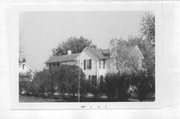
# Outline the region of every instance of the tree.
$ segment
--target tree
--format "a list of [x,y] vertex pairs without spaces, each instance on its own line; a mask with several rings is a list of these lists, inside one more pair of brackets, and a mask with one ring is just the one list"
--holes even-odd
[[51,79],[51,74],[48,69],[44,69],[41,71],[37,72],[35,77],[33,81],[33,85],[32,87],[34,92],[33,92],[36,96],[36,94],[40,94],[50,92],[52,92],[53,88],[53,79]]
[[138,95],[138,96],[141,101],[146,99],[148,94],[153,93],[155,93],[155,17],[154,15],[149,13],[145,13],[141,20],[140,26],[140,30],[142,39],[138,42],[137,43],[142,53],[144,58],[143,63],[144,61],[143,66],[145,70],[146,68],[145,72],[140,72],[137,77],[136,75],[135,82],[136,82],[135,84],[138,89],[139,94]]
[[155,17],[154,15],[149,13],[145,13],[143,17],[142,18],[140,25],[141,36],[145,38],[139,43],[139,46],[143,54],[144,58],[144,67],[146,68],[149,75],[155,76]]
[[54,56],[55,55],[66,55],[68,50],[71,50],[73,54],[74,53],[78,53],[82,51],[85,47],[95,47],[96,49],[96,45],[93,45],[91,40],[87,40],[89,39],[83,37],[83,36],[78,37],[80,38],[75,37],[71,37],[67,39],[69,40],[60,43],[58,47],[52,50]]
[[58,68],[51,71],[52,73],[52,75],[57,87],[58,87],[58,90],[63,93],[73,94],[73,97],[76,92],[77,94],[78,88],[78,87],[80,80],[84,80],[85,76],[81,69],[78,66],[74,65],[71,66],[67,65],[63,65],[59,67]]
[[114,67],[117,69],[119,73],[130,72],[136,72],[138,69],[140,64],[139,63],[139,55],[137,51],[136,53],[136,46],[128,41],[124,40],[122,38],[120,39],[114,39],[110,41],[111,52],[110,63],[114,63],[112,64],[117,67]]
[[30,72],[26,72],[28,73],[19,73],[19,94],[23,93],[21,92],[24,91],[28,94],[32,91],[30,91],[31,80],[31,76],[32,76]]
[[141,20],[140,27],[140,31],[143,38],[144,36],[146,40],[150,43],[154,44],[155,42],[155,16],[152,14],[148,12],[146,12],[142,18]]
[[33,84],[32,89],[34,92],[34,94],[39,94],[46,93],[50,94],[49,96],[56,91],[60,92],[62,94],[66,93],[71,94],[73,94],[73,98],[78,91],[79,82],[82,80],[85,80],[85,75],[81,69],[78,66],[74,65],[62,65],[56,68],[53,68],[49,70],[50,69],[44,69],[44,70],[37,73],[35,79],[33,80]]

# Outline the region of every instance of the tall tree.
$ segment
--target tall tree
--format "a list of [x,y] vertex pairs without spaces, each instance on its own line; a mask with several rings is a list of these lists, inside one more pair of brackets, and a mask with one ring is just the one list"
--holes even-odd
[[143,66],[146,70],[145,75],[141,73],[140,78],[137,78],[136,81],[137,82],[136,85],[138,89],[139,94],[139,99],[142,100],[146,99],[148,93],[149,94],[154,94],[155,92],[155,16],[152,14],[148,12],[146,13],[145,13],[141,20],[140,26],[140,30],[142,38],[142,39],[138,44],[139,48],[140,48],[142,53],[144,57],[143,64],[144,64]]
[[140,31],[142,35],[142,37],[143,37],[150,43],[154,44],[155,42],[155,16],[149,12],[146,12],[142,18],[141,20],[140,27]]
[[139,44],[139,46],[142,52],[144,57],[145,67],[149,73],[152,73],[150,74],[155,75],[155,16],[152,14],[148,12],[146,13],[145,13],[141,20],[140,27],[141,34],[143,38],[143,39]]
[[73,54],[74,53],[78,53],[82,51],[85,47],[96,47],[96,45],[93,45],[91,40],[89,40],[86,38],[82,36],[78,37],[80,38],[75,37],[71,37],[67,39],[69,40],[60,43],[57,48],[53,49],[52,52],[53,50],[53,55],[66,55],[68,50],[71,50]]

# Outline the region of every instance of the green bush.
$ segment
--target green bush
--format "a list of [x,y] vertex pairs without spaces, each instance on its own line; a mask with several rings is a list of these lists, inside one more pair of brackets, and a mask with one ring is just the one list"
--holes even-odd
[[80,80],[84,80],[85,76],[81,69],[78,66],[74,65],[61,65],[61,66],[54,68],[50,69],[44,69],[44,70],[37,73],[35,78],[33,82],[33,86],[32,88],[34,92],[32,93],[36,94],[40,94],[45,93],[49,95],[51,95],[56,91],[60,92],[62,94],[66,93],[74,95],[73,96],[73,98],[78,91],[79,85]]
[[127,74],[116,74],[110,73],[112,74],[108,74],[105,76],[105,80],[104,85],[105,85],[103,91],[104,89],[104,93],[105,91],[107,95],[109,100],[116,101],[127,101],[129,94],[128,96],[129,82],[129,75]]
[[155,98],[151,96],[155,94],[155,77],[149,73],[148,73],[144,71],[145,72],[139,72],[135,74],[134,73],[131,77],[131,85],[134,85],[137,89],[137,95],[139,100],[142,101],[147,99],[148,98],[152,98],[150,99]]
[[81,69],[77,66],[73,65],[63,65],[49,70],[45,69],[39,72],[37,72],[32,81],[28,80],[30,76],[27,74],[19,74],[19,92],[21,95],[22,91],[26,91],[26,94],[37,96],[43,96],[44,94],[49,97],[50,96],[51,97],[53,93],[58,92],[62,95],[66,93],[67,94],[71,95],[71,97],[75,98],[75,94],[79,93],[78,92],[78,89],[80,89],[81,96],[85,96],[88,93],[92,93],[97,99],[99,94],[104,94],[108,96],[108,100],[111,101],[127,101],[130,95],[129,94],[129,87],[132,86],[136,87],[135,91],[134,91],[140,101],[146,100],[148,98],[153,98],[153,96],[155,92],[155,77],[149,73],[145,72],[138,72],[130,74],[118,74],[120,73],[115,74],[111,73],[106,75],[104,81],[97,85],[96,83],[89,82],[89,80],[85,80],[85,76]]
[[100,94],[99,89],[98,85],[94,82],[90,82],[89,80],[81,80],[81,93],[83,96],[88,93],[92,93],[95,97],[95,99],[96,97],[97,99],[99,92]]
[[19,94],[22,94],[24,90],[25,94],[31,94],[31,86],[32,84],[31,73],[29,72],[25,73],[19,73]]
[[109,100],[116,101],[127,101],[128,99],[129,98],[133,98],[135,97],[130,97],[131,96],[129,91],[130,87],[130,86],[135,87],[132,93],[133,93],[138,96],[136,98],[140,100],[138,101],[143,101],[149,99],[154,100],[155,88],[155,77],[149,73],[148,73],[144,71],[140,71],[138,72],[129,74],[123,73],[125,74],[118,74],[120,73],[114,74],[107,74],[105,78],[105,82],[104,83],[99,90],[105,92],[108,97]]

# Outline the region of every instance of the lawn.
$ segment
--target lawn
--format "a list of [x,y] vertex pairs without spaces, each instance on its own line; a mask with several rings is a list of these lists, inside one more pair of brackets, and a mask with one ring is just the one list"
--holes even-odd
[[[73,97],[69,96],[63,96],[63,98],[53,99],[55,98],[46,98],[40,97],[30,96],[24,95],[20,95],[19,98],[19,102],[77,102],[78,100],[77,99],[77,95],[74,100]],[[107,102],[107,99],[98,99],[98,100],[93,98],[89,98],[88,97],[84,98],[79,99],[83,102]]]
[[[69,97],[66,96],[63,96],[63,99],[62,97],[58,98],[51,98],[45,97],[47,98],[40,97],[30,96],[24,95],[20,95],[19,98],[19,102],[77,102],[77,96],[74,98],[70,96],[71,97],[67,96]],[[89,97],[81,97],[80,101],[83,102],[119,102],[117,101],[110,101],[107,99],[98,98],[97,100],[97,98]],[[126,101],[129,102],[138,102],[140,101],[136,98],[130,98]],[[155,100],[153,99],[146,99],[148,100],[144,100],[144,102],[151,102]]]
[[19,98],[19,102],[64,102],[64,100],[62,99],[46,98],[38,97],[30,96],[20,95]]

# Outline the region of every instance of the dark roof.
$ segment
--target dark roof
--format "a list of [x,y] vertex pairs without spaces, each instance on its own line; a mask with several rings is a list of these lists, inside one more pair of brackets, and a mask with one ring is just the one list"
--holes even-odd
[[[53,56],[49,58],[46,62],[47,63],[60,62],[71,61],[75,60],[75,58],[81,53],[72,53],[74,54],[67,55]],[[88,50],[90,52],[96,57],[100,59],[105,59],[109,56],[110,52],[110,50],[108,49],[100,49],[88,47],[85,49]]]
[[75,58],[81,53],[72,53],[74,54],[67,55],[53,56],[49,58],[46,62],[47,63],[60,62],[68,61],[72,61],[76,59]]
[[108,54],[110,54],[110,50],[108,49],[102,49],[92,48],[88,47],[86,50],[90,51],[93,55],[100,59],[106,59]]
[[110,54],[110,49],[101,49],[102,53],[105,54]]

